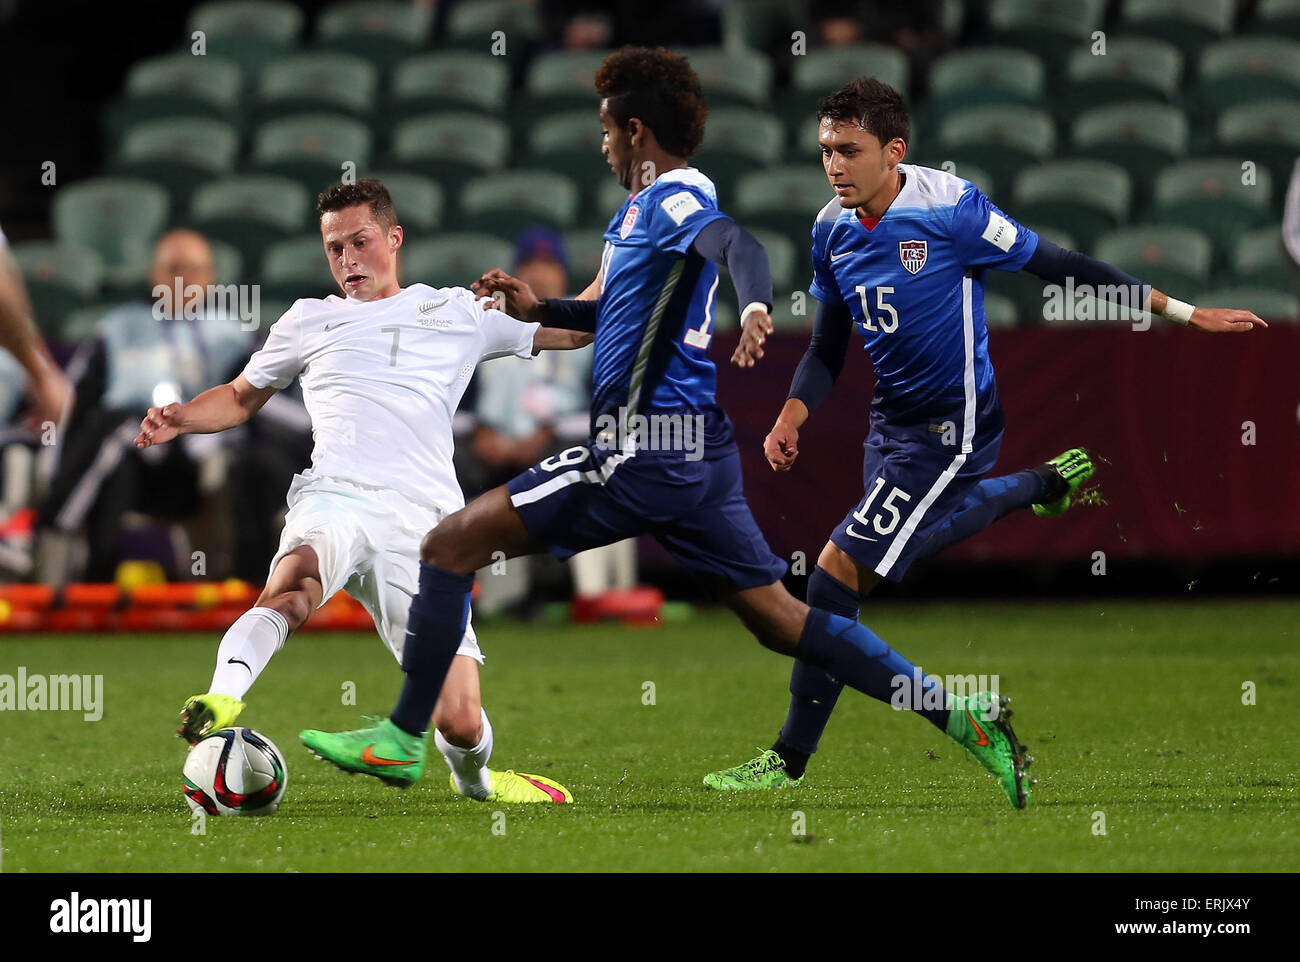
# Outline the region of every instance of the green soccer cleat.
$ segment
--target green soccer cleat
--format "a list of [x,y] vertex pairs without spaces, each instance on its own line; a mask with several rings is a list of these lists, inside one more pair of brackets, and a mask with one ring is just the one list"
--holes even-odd
[[[515,772],[511,770],[501,772],[488,769],[491,793],[481,800],[506,803],[573,803],[573,795],[568,789],[556,782],[542,776]],[[453,773],[450,779],[452,790],[460,795]],[[475,796],[464,795],[471,798]]]
[[1045,466],[1053,470],[1066,487],[1064,494],[1046,503],[1036,503],[1031,506],[1036,515],[1043,518],[1059,516],[1069,509],[1073,497],[1078,490],[1094,473],[1095,467],[1087,451],[1081,448],[1073,448],[1048,461]]
[[368,718],[375,723],[370,727],[337,733],[308,730],[300,732],[300,740],[318,759],[331,762],[345,771],[372,775],[395,786],[406,787],[416,782],[423,773],[428,737],[428,732],[418,736],[402,731],[390,719]]
[[804,778],[791,778],[786,774],[785,761],[775,750],[767,749],[756,757],[734,768],[707,774],[703,780],[705,786],[713,790],[726,791],[790,788],[799,787]]
[[990,691],[969,697],[953,696],[946,733],[963,747],[997,778],[1013,807],[1023,809],[1027,805],[1033,780],[1028,777],[1028,770],[1033,760],[1016,736],[1010,725],[1011,710],[1006,706],[1010,700]]
[[245,706],[243,702],[229,695],[212,693],[193,695],[186,701],[180,712],[180,724],[176,735],[194,745],[208,735],[218,730],[231,727]]

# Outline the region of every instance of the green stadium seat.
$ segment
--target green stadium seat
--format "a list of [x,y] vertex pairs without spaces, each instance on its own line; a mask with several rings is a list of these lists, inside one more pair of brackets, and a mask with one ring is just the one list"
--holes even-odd
[[937,141],[925,154],[932,157],[955,162],[959,171],[964,162],[985,169],[993,178],[999,195],[1008,192],[1011,178],[1021,168],[1051,156],[1055,152],[1056,134],[1051,116],[1044,111],[1024,106],[984,106],[950,113],[939,125]]
[[607,229],[611,220],[628,198],[630,192],[621,186],[612,175],[601,180],[596,190],[596,203],[587,213],[585,221],[588,226],[601,228],[602,232]]
[[185,52],[144,59],[134,64],[127,73],[124,95],[105,112],[103,122],[110,151],[117,148],[125,131],[138,123],[173,117],[196,117],[233,122],[238,121],[238,108],[242,90],[242,72],[236,62],[216,56],[198,56]]
[[259,0],[236,0],[232,2],[205,3],[192,10],[187,25],[187,37],[192,37],[196,31],[203,31],[208,56],[222,56],[233,60],[251,76],[275,59],[289,53],[297,46],[304,22],[304,13],[290,2],[263,2]]
[[431,177],[440,182],[447,192],[453,193],[469,178],[504,167],[509,158],[510,148],[509,128],[504,122],[488,115],[465,112],[444,112],[414,117],[400,123],[392,131],[389,165]]
[[688,52],[689,63],[698,76],[710,107],[737,106],[765,106],[771,103],[773,84],[773,69],[771,61],[764,53],[751,50],[732,52],[716,47],[693,47]]
[[1139,280],[1175,297],[1181,296],[1184,300],[1201,287],[1212,272],[1213,246],[1208,235],[1192,228],[1173,224],[1161,224],[1122,228],[1099,239],[1095,247],[1094,256],[1131,274]]
[[272,176],[238,175],[209,182],[198,188],[190,204],[189,219],[193,227],[211,240],[229,243],[242,253],[246,267],[260,266],[265,251],[271,244],[293,237],[311,228],[314,222],[314,198],[305,187],[293,180]]
[[362,122],[343,115],[305,114],[268,121],[254,131],[251,161],[253,169],[260,173],[275,174],[297,180],[314,193],[340,181],[345,171],[344,164],[352,164],[353,173],[369,166],[371,151],[371,132]]
[[510,72],[504,58],[467,51],[443,51],[406,58],[393,68],[391,83],[391,109],[394,117],[400,119],[426,113],[456,109],[470,109],[487,113],[499,112],[505,108],[510,86]]
[[609,166],[602,152],[603,132],[597,113],[589,108],[572,110],[541,116],[532,126],[529,133],[528,163],[532,166],[566,172],[583,184],[590,186],[611,175]]
[[1243,159],[1210,158],[1184,161],[1162,172],[1155,181],[1154,218],[1165,222],[1181,224],[1204,231],[1221,251],[1227,251],[1246,230],[1266,223],[1269,219],[1272,196],[1272,179],[1268,169],[1260,168],[1254,172],[1255,184],[1243,184]]
[[244,254],[234,245],[223,241],[209,239],[213,257],[215,279],[217,284],[235,284],[244,283],[248,280],[243,274]]
[[1130,177],[1122,167],[1099,160],[1083,159],[1053,160],[1024,170],[1013,181],[1011,208],[1018,219],[1057,227],[1070,232],[1089,250],[1098,235],[1116,228],[1128,220],[1132,191]]
[[569,278],[571,291],[578,292],[585,288],[599,273],[604,247],[604,229],[600,227],[585,227],[567,231],[563,233],[569,265]]
[[1260,0],[1253,19],[1246,27],[1247,31],[1274,36],[1282,36],[1300,39],[1300,0]]
[[444,191],[440,185],[431,178],[407,172],[382,170],[365,174],[382,181],[392,197],[398,221],[408,232],[407,237],[412,239],[412,231],[417,235],[437,230],[442,225],[446,203]]
[[1090,43],[1093,32],[1101,28],[1104,9],[1104,0],[1073,0],[1067,3],[1056,0],[992,0],[988,10],[988,30],[982,41],[1030,50],[1042,57],[1046,65],[1053,67],[1064,62],[1072,51]]
[[787,0],[750,0],[744,3],[726,3],[721,5],[722,36],[724,46],[730,50],[770,50],[779,45],[789,44],[791,31],[802,26],[806,29],[798,10]]
[[703,149],[690,163],[707,174],[717,187],[720,202],[724,207],[729,203],[739,178],[755,168],[778,163],[783,153],[785,134],[782,124],[776,116],[759,110],[737,107],[723,107],[710,112]]
[[1239,37],[1212,44],[1205,49],[1199,60],[1196,93],[1201,102],[1216,110],[1267,99],[1300,97],[1300,40],[1278,37]]
[[526,74],[523,93],[517,112],[531,120],[544,113],[585,108],[594,112],[598,109],[599,102],[594,85],[596,73],[609,51],[556,51],[539,55],[531,63]]
[[984,295],[984,309],[987,327],[991,329],[1010,328],[1017,325],[1020,313],[1014,301],[1010,298],[1000,294],[986,291]]
[[165,187],[171,192],[173,210],[178,212],[186,207],[194,190],[204,181],[233,172],[239,151],[239,135],[233,126],[215,119],[174,117],[137,124],[125,133],[119,149],[109,165],[113,174],[152,181]]
[[405,245],[402,250],[401,272],[404,283],[425,283],[435,287],[468,287],[488,269],[496,266],[508,271],[512,266],[514,250],[511,242],[496,236],[479,233],[451,233]]
[[862,44],[850,46],[809,50],[806,54],[793,59],[790,87],[778,95],[779,110],[786,123],[801,131],[809,120],[815,127],[817,105],[821,99],[857,77],[872,76],[892,87],[907,98],[910,84],[910,67],[906,56],[900,49],[882,44]]
[[971,183],[992,200],[996,197],[996,192],[993,178],[987,171],[973,164],[964,163],[960,165],[951,164],[949,168],[942,168],[958,177]]
[[59,337],[68,316],[98,296],[104,277],[103,260],[95,250],[77,244],[64,242],[32,241],[13,245],[12,252],[26,285],[38,327],[47,336]]
[[1155,36],[1174,44],[1188,57],[1194,56],[1205,45],[1232,33],[1235,14],[1235,0],[1197,0],[1189,3],[1184,0],[1125,0],[1116,29],[1117,33]]
[[798,248],[790,238],[783,234],[760,228],[756,228],[750,232],[764,248],[768,256],[775,294],[778,300],[788,299],[788,294],[799,287],[796,281],[805,281],[802,277],[796,277],[796,268],[799,262]]
[[464,184],[459,195],[461,222],[464,227],[514,240],[526,227],[540,223],[562,231],[576,225],[579,211],[579,189],[572,179],[556,172],[545,170],[511,169],[505,172],[477,177]]
[[744,176],[737,185],[733,216],[745,229],[764,228],[792,238],[810,238],[812,225],[818,213],[834,196],[823,171],[804,165],[795,166],[785,165],[752,172]]
[[1233,286],[1260,286],[1294,290],[1300,289],[1300,269],[1291,258],[1283,245],[1281,227],[1278,223],[1270,226],[1255,229],[1242,235],[1232,252],[1231,273],[1228,279]]
[[1256,103],[1241,104],[1223,111],[1218,120],[1215,139],[1219,152],[1251,158],[1269,169],[1276,183],[1287,183],[1300,151],[1300,97],[1290,100],[1269,100]]
[[1095,55],[1090,47],[1077,49],[1069,55],[1065,72],[1065,83],[1053,99],[1062,117],[1074,117],[1083,111],[1138,100],[1174,101],[1178,98],[1184,70],[1184,55],[1172,44],[1154,37],[1109,37],[1104,55]]
[[264,254],[261,267],[261,298],[293,301],[298,298],[319,297],[340,293],[333,279],[321,236],[316,234],[279,241],[269,247]]
[[1179,107],[1154,102],[1122,103],[1087,111],[1075,120],[1071,128],[1072,151],[1076,155],[1104,160],[1122,166],[1133,179],[1138,197],[1148,197],[1159,173],[1187,155],[1189,134],[1187,117]]
[[938,119],[954,110],[987,104],[1021,104],[1031,106],[1042,105],[1046,91],[1046,71],[1041,58],[1025,50],[1000,47],[976,47],[956,51],[940,57],[932,66],[930,76],[930,99],[927,112],[931,118]]
[[106,281],[112,286],[135,279],[142,264],[146,267],[151,260],[153,243],[167,224],[170,204],[167,192],[159,185],[131,179],[105,177],[85,180],[57,188],[53,201],[52,218],[56,240],[77,244],[94,249],[103,259]]
[[453,47],[485,53],[493,53],[493,45],[498,39],[505,43],[505,56],[518,57],[525,53],[533,42],[540,38],[542,31],[536,4],[509,0],[477,0],[471,3],[456,3],[449,12],[446,27],[446,42]]
[[42,330],[45,335],[66,344],[79,344],[91,341],[96,337],[100,321],[111,311],[120,306],[120,302],[107,302],[101,301],[71,310],[56,329]]
[[1250,311],[1267,322],[1283,321],[1292,322],[1300,321],[1300,298],[1294,293],[1283,290],[1258,286],[1235,286],[1204,290],[1196,298],[1197,306],[1233,308]]
[[314,111],[324,111],[344,113],[368,121],[374,113],[380,74],[373,64],[360,56],[331,52],[310,52],[284,57],[267,66],[261,73],[252,102],[256,117],[267,119]]
[[393,0],[365,0],[365,2],[346,2],[329,7],[320,14],[315,24],[315,42],[318,49],[345,52],[363,57],[382,70],[394,61],[417,51],[428,43],[432,26],[431,7]]

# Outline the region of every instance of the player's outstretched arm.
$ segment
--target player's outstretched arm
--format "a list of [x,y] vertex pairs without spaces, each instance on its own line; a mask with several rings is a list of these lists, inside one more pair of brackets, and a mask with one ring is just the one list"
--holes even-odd
[[141,425],[141,430],[135,440],[136,447],[142,449],[169,441],[181,434],[197,434],[216,433],[243,423],[259,410],[276,391],[274,387],[256,388],[241,374],[231,382],[209,389],[187,403],[150,408]]
[[591,343],[594,339],[594,334],[589,332],[568,330],[543,326],[537,329],[533,343],[535,353],[545,350],[571,350],[583,347]]
[[767,252],[754,237],[728,218],[721,217],[710,222],[699,230],[691,244],[693,252],[729,270],[739,303],[744,305],[741,312],[742,334],[731,361],[738,367],[752,367],[763,355],[763,345],[773,329],[770,311],[773,302],[773,286]]
[[774,471],[781,472],[791,469],[798,454],[798,432],[816,407],[828,396],[844,364],[853,319],[848,308],[841,303],[829,304],[819,301],[809,346],[795,373],[787,400],[764,444],[764,453]]
[[[481,307],[486,310],[495,308],[521,321],[541,324],[545,327],[570,331],[595,332],[598,300],[587,297],[594,290],[599,297],[600,275],[587,288],[579,298],[539,299],[527,283],[493,267],[470,286],[477,293],[484,296]],[[589,340],[563,346],[557,349],[567,349],[584,346]]]

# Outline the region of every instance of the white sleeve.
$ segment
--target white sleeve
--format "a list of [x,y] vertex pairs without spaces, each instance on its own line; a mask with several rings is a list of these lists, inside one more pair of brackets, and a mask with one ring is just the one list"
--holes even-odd
[[305,365],[301,356],[301,301],[296,301],[272,327],[265,342],[259,350],[252,355],[242,372],[244,377],[256,388],[261,389],[270,386],[280,390],[287,388]]
[[541,325],[537,323],[524,323],[497,309],[484,309],[476,301],[471,309],[478,312],[478,325],[484,340],[481,361],[512,354],[525,359],[532,359],[534,355],[534,335]]

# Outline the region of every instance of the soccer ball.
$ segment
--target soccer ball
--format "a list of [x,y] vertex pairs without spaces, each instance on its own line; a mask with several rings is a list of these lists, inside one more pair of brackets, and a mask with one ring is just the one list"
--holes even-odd
[[225,728],[206,736],[189,751],[183,770],[183,786],[188,803],[194,811],[215,815],[266,815],[276,812],[287,783],[287,767],[282,753],[266,736],[247,728]]

